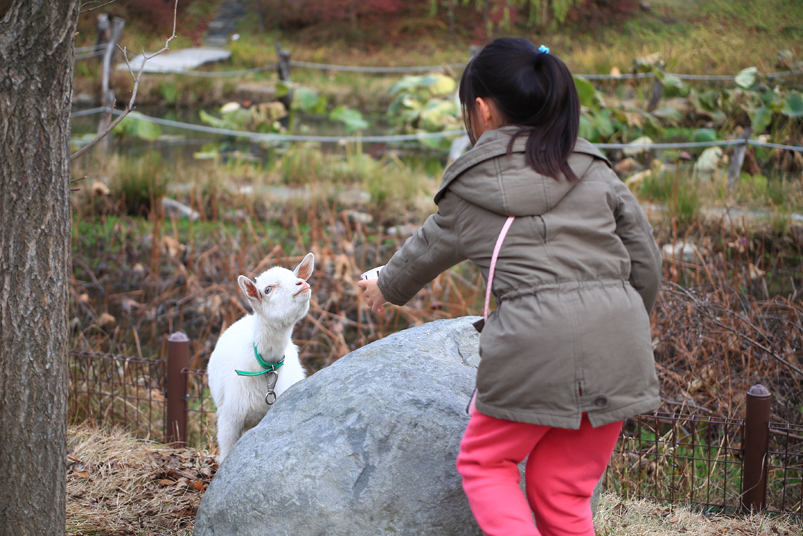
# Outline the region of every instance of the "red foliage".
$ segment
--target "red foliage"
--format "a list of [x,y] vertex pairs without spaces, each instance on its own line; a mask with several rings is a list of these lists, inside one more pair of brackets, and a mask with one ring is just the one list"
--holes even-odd
[[407,7],[405,0],[295,0],[291,2],[284,0],[267,0],[262,2],[267,7],[265,11],[283,27],[303,27],[326,21],[355,21],[361,18],[370,18],[399,12]]
[[583,0],[582,6],[571,9],[567,17],[567,22],[574,24],[580,23],[589,28],[604,26],[620,21],[639,10],[639,0]]
[[[175,5],[175,0],[118,0],[109,6],[109,11],[128,20],[136,21],[147,31],[163,31],[168,25],[171,29]],[[180,0],[178,4],[178,17],[184,12],[194,0]]]

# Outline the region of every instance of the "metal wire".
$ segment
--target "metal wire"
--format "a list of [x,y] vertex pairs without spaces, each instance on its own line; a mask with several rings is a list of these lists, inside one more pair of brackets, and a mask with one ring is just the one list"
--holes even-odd
[[[176,128],[200,132],[253,139],[258,141],[275,142],[322,142],[326,143],[353,142],[385,143],[460,136],[466,133],[462,130],[414,134],[375,136],[312,136],[275,134],[250,132],[196,125],[152,117],[137,113],[136,119]],[[109,108],[96,108],[84,112],[101,113],[108,113]],[[113,115],[121,115],[123,111],[113,110]]]
[[105,54],[105,50],[101,50],[99,51],[76,55],[74,59],[77,61],[80,60],[88,59],[90,58],[103,56]]
[[174,74],[206,78],[215,78],[238,77],[274,69],[276,65],[276,63],[250,69],[237,71],[222,71],[218,72],[171,69],[160,69],[150,64],[148,73],[153,74],[163,73],[164,74]]
[[[462,69],[468,64],[464,63],[439,65],[404,67],[371,67],[327,64],[290,60],[289,65],[296,67],[341,72],[352,72],[374,74],[403,74]],[[209,78],[222,77],[238,77],[276,69],[276,63],[262,66],[238,71],[219,71],[215,72],[188,70],[162,70],[152,72]],[[588,73],[574,75],[589,80],[624,80],[654,78],[654,73],[629,73],[616,75],[608,74],[596,74]],[[673,76],[683,80],[706,81],[735,81],[736,75],[700,75],[676,73],[664,73],[668,76]],[[791,70],[764,74],[765,78],[780,78],[803,74],[803,70]],[[103,52],[77,55],[76,60],[85,59],[101,55]]]
[[291,66],[333,71],[341,71],[367,73],[380,73],[384,74],[395,73],[401,74],[408,73],[439,71],[450,69],[460,69],[465,67],[468,63],[463,63],[434,66],[400,67],[369,67],[326,64],[289,60]]
[[600,149],[636,149],[640,150],[655,149],[673,149],[696,148],[720,146],[728,146],[749,144],[749,140],[719,140],[708,142],[689,142],[667,143],[636,144],[616,143],[597,143],[593,145]]
[[75,47],[74,50],[75,53],[81,53],[100,50],[105,50],[108,44],[102,44],[98,45],[95,45],[79,47]]
[[[152,117],[142,114],[136,114],[136,119],[170,127],[213,134],[245,138],[269,142],[313,142],[330,143],[353,142],[386,143],[455,137],[467,134],[464,130],[395,135],[375,136],[313,136],[260,133],[196,125]],[[803,152],[803,147],[775,144],[753,140],[719,140],[710,142],[690,142],[639,144],[609,143],[595,143],[594,146],[600,149],[626,149],[649,150],[656,149],[665,150],[721,146],[750,145],[781,149],[799,152]],[[109,108],[101,107],[72,113],[72,117],[76,117],[109,112]],[[115,116],[123,113],[118,110],[111,110]]]

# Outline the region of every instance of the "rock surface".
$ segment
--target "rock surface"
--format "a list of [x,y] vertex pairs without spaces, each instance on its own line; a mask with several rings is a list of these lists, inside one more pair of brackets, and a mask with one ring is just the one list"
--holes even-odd
[[434,322],[395,334],[355,351],[286,391],[258,426],[246,433],[236,444],[205,493],[196,518],[194,535],[349,535],[408,534],[440,536],[481,534],[471,514],[455,465],[459,442],[468,419],[465,410],[474,386],[478,336],[471,323],[476,317]]
[[417,536],[482,535],[472,516],[454,465],[460,441],[467,422],[466,406],[472,392],[478,359],[478,335],[472,325],[476,316],[428,323],[393,335],[355,351],[286,391],[258,426],[246,433],[236,444],[205,493],[196,518],[194,536],[350,535],[413,534]]

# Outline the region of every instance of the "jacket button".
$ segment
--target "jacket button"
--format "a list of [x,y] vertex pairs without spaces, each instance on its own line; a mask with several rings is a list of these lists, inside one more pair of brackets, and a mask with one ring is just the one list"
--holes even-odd
[[601,408],[606,406],[608,402],[607,396],[601,395],[594,400],[594,403],[596,406]]

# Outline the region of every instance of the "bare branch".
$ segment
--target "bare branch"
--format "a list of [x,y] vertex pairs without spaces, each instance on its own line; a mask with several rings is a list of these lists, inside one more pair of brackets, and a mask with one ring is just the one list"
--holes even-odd
[[[128,57],[126,48],[116,45],[122,53],[130,74],[134,82],[129,101],[122,113],[115,121],[107,126],[94,140],[71,155],[70,160],[73,161],[85,153],[113,130],[134,108],[139,84],[147,61],[169,50],[169,44],[176,36],[177,12],[178,0],[175,0],[174,11],[173,30],[171,36],[166,40],[163,48],[151,55],[146,55],[143,51],[143,60],[136,75],[135,76]],[[114,109],[114,103],[112,103],[110,115]]]
[[[85,174],[85,176],[78,178],[72,179],[70,180],[70,184],[71,186],[76,183],[84,180],[88,177]],[[70,188],[70,191],[73,192],[80,191],[80,188]]]
[[94,7],[90,9],[84,9],[87,5],[92,4],[99,3],[96,1],[91,1],[86,3],[81,6],[81,10],[79,13],[79,15],[93,11],[101,8],[116,2],[116,0],[111,0],[101,5]]

